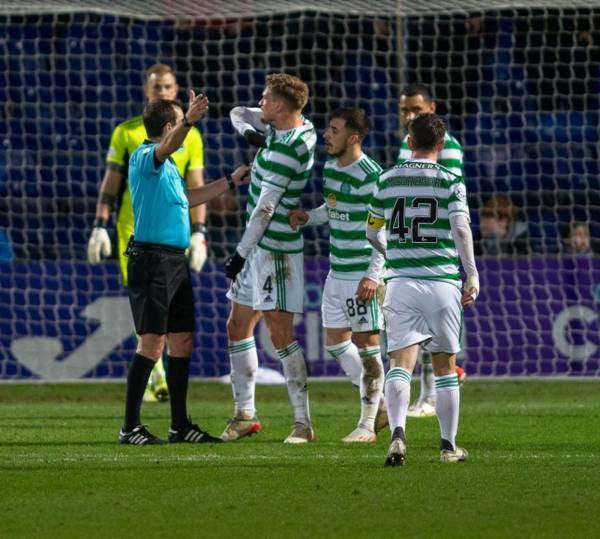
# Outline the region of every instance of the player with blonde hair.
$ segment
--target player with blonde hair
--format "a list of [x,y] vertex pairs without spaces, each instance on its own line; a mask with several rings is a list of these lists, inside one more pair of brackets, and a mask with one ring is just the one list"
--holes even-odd
[[222,440],[231,441],[256,433],[261,429],[255,406],[255,386],[258,361],[253,331],[262,316],[265,321],[273,344],[281,361],[294,414],[294,427],[284,442],[294,444],[310,442],[314,437],[309,410],[306,366],[303,352],[294,335],[293,324],[294,313],[303,313],[304,283],[303,238],[300,231],[292,229],[287,218],[288,210],[299,207],[299,200],[313,167],[316,134],[312,123],[301,114],[309,98],[308,86],[302,81],[288,73],[269,74],[258,108],[235,107],[230,114],[234,128],[251,143],[259,147],[253,162],[246,212],[246,228],[236,250],[225,262],[225,274],[233,280],[227,296],[231,301],[231,310],[227,324],[232,385],[235,405],[233,418],[229,421],[222,435]]

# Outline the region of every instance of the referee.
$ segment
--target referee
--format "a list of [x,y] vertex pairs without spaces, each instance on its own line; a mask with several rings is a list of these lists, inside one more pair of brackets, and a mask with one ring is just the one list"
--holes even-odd
[[[147,137],[141,113],[116,126],[112,134],[106,160],[106,169],[100,188],[94,224],[88,244],[88,261],[92,264],[98,264],[112,252],[111,242],[107,231],[107,224],[115,205],[117,209],[115,222],[117,254],[123,286],[127,288],[127,257],[124,253],[128,241],[134,230],[134,221],[128,177],[129,159],[135,150]],[[180,149],[171,156],[189,189],[204,185],[204,172],[203,141],[200,131],[193,126],[188,133]],[[158,63],[145,70],[143,91],[148,102],[164,99],[175,100],[179,91],[175,73],[169,65]],[[205,205],[200,205],[190,210],[191,230],[189,253],[189,264],[192,272],[200,272],[206,260],[207,254],[207,233],[205,225],[206,211]],[[150,377],[144,396],[144,402],[168,401],[168,390],[162,358],[156,364]]]
[[188,418],[186,405],[190,360],[195,322],[191,278],[185,255],[190,236],[189,208],[206,202],[247,179],[249,166],[240,166],[231,175],[201,187],[187,191],[171,155],[180,148],[189,131],[208,109],[208,98],[190,91],[190,102],[186,115],[178,101],[158,100],[147,104],[142,115],[148,138],[132,154],[129,166],[129,183],[134,215],[134,234],[127,249],[128,258],[129,295],[136,331],[140,336],[135,356],[128,372],[125,417],[119,437],[120,444],[146,445],[164,443],[141,425],[140,410],[144,391],[155,362],[161,357],[166,340],[169,358],[166,375],[171,407],[171,425],[168,436],[168,442],[217,443],[222,441],[203,431]]

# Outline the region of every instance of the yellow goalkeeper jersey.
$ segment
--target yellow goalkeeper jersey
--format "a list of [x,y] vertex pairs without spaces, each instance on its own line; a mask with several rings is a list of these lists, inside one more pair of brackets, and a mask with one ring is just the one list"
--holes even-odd
[[[125,178],[119,198],[117,221],[116,225],[118,245],[118,253],[124,285],[127,285],[127,259],[123,256],[129,237],[133,234],[134,224],[133,209],[127,179],[129,158],[137,147],[148,137],[143,122],[143,117],[139,115],[118,125],[114,130],[111,137],[109,149],[106,158],[107,166],[120,170]],[[182,146],[171,155],[179,172],[184,180],[188,171],[202,169],[204,165],[203,154],[203,142],[199,131],[194,126],[188,133]]]

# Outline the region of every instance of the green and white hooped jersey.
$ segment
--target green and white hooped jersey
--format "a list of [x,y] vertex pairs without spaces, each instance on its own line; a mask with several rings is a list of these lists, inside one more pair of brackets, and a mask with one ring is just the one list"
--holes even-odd
[[324,195],[330,228],[330,255],[331,275],[336,278],[347,280],[360,280],[369,266],[372,248],[367,239],[365,224],[368,206],[382,169],[378,163],[363,153],[360,158],[348,166],[340,167],[335,159],[329,160],[324,167]]
[[398,277],[421,279],[461,280],[458,254],[452,237],[449,216],[456,213],[469,214],[465,185],[462,177],[455,174],[431,160],[411,160],[395,166],[381,175],[368,211],[375,219],[384,219],[387,239],[386,260],[386,281]]
[[303,126],[279,132],[268,125],[266,133],[266,147],[260,149],[257,153],[252,166],[250,187],[248,193],[246,212],[247,223],[256,205],[263,185],[283,193],[280,201],[259,245],[266,250],[291,253],[303,251],[303,238],[300,230],[294,231],[289,225],[287,215],[289,211],[299,207],[299,200],[309,177],[314,163],[314,154],[317,137],[313,124],[303,117]]
[[[464,176],[463,165],[463,150],[458,140],[448,133],[445,136],[443,149],[439,152],[437,163],[457,175]],[[408,145],[408,134],[403,140],[397,158],[396,164],[400,164],[405,161],[412,158],[412,152]]]

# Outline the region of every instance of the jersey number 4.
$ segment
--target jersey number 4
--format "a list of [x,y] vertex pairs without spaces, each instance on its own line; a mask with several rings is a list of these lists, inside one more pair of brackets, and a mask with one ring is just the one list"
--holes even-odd
[[419,228],[421,224],[432,224],[436,222],[438,217],[437,215],[438,203],[436,199],[431,197],[416,197],[412,199],[411,207],[416,209],[424,207],[428,208],[428,215],[413,216],[407,227],[405,221],[406,199],[404,196],[397,199],[393,209],[390,224],[390,230],[391,234],[397,234],[401,243],[407,242],[406,236],[410,231],[412,243],[436,243],[438,237],[422,235]]
[[272,293],[273,289],[272,281],[272,277],[270,276],[268,276],[264,283],[263,287],[263,291],[264,290],[269,293]]

